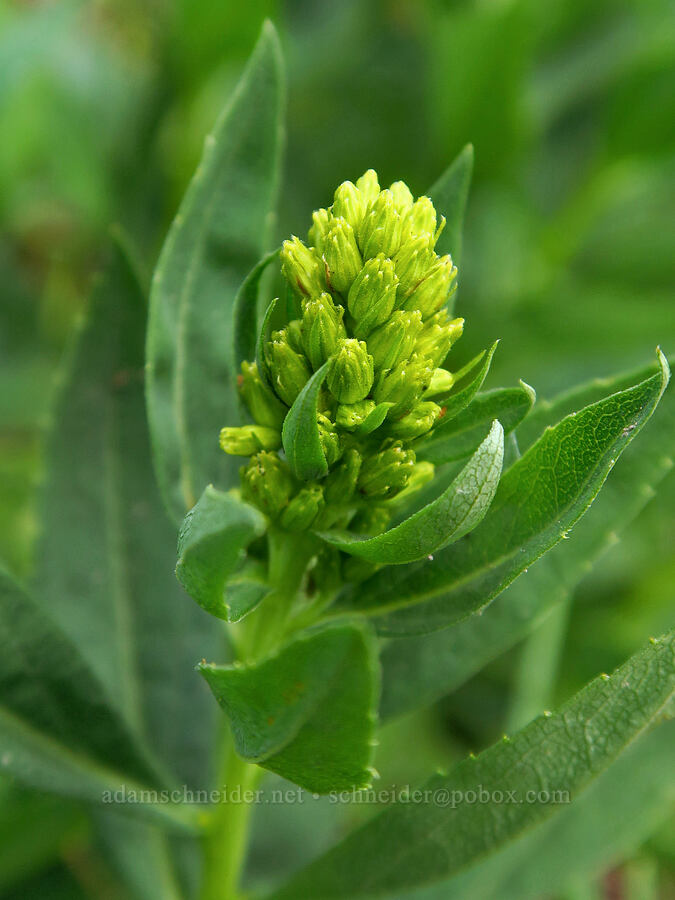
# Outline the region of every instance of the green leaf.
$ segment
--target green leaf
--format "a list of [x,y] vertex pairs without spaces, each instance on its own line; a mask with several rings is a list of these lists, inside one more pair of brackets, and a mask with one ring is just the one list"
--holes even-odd
[[179,522],[209,482],[225,486],[236,477],[236,463],[219,450],[217,436],[221,426],[238,422],[234,375],[233,308],[237,291],[249,271],[260,258],[266,243],[271,209],[276,196],[281,145],[283,89],[282,60],[276,32],[270,23],[266,23],[247,67],[231,99],[205,143],[203,156],[167,237],[153,280],[147,348],[147,398],[157,473],[162,493],[175,520]]
[[443,416],[437,424],[434,430],[438,435],[444,434],[451,421],[471,403],[482,386],[488,373],[494,353],[499,342],[497,340],[489,350],[485,351],[473,360],[457,374],[457,381],[462,380],[465,374],[472,370],[479,360],[483,360],[481,367],[470,383],[460,390],[452,393],[446,397],[437,400],[444,408]]
[[376,430],[384,421],[388,411],[394,404],[386,401],[375,406],[356,429],[354,429],[354,433],[359,436],[365,436]]
[[259,373],[271,386],[271,380],[269,374],[264,347],[266,341],[269,340],[272,320],[278,305],[278,297],[270,302],[265,313],[256,344],[255,351],[255,357]]
[[232,622],[230,605],[226,590],[226,583],[244,557],[245,549],[252,540],[264,534],[266,527],[265,518],[259,511],[228,493],[221,492],[209,484],[196,505],[186,516],[179,537],[176,576],[190,596],[210,614]]
[[[98,803],[105,802],[104,791],[163,789],[166,784],[133,736],[77,649],[5,572],[0,571],[0,639],[3,649],[0,659],[0,755],[3,771],[26,784],[44,791],[68,795]],[[156,818],[188,823],[190,816],[171,805],[138,804],[138,811]]]
[[438,212],[446,217],[446,225],[439,239],[436,250],[439,255],[450,253],[455,264],[459,265],[461,257],[463,223],[473,167],[474,152],[472,145],[467,144],[450,166],[428,191],[428,195],[432,200]]
[[210,759],[218,716],[193,667],[197,658],[224,653],[223,637],[207,615],[188,599],[174,577],[176,530],[167,517],[154,479],[144,401],[143,368],[146,304],[127,260],[117,249],[91,301],[88,318],[70,357],[67,376],[59,393],[46,452],[46,475],[41,494],[41,528],[34,593],[37,601],[75,645],[136,733],[150,744],[181,783],[203,787],[211,770]]
[[320,440],[317,417],[318,413],[317,407],[320,391],[328,370],[328,361],[311,377],[294,402],[284,421],[282,432],[283,445],[287,460],[293,472],[298,479],[308,481],[325,476],[328,471],[328,464]]
[[[275,900],[309,896],[317,900],[342,897],[372,897],[438,881],[495,852],[541,822],[574,803],[586,787],[615,761],[620,754],[653,723],[673,712],[672,703],[675,692],[675,632],[653,641],[612,674],[595,680],[563,706],[557,714],[541,716],[517,734],[460,763],[449,775],[436,775],[423,786],[431,800],[393,804],[291,880],[289,884],[273,895]],[[498,790],[503,802],[479,802],[480,791],[491,799]],[[515,802],[509,802],[507,791],[512,791]]]
[[554,815],[474,866],[447,881],[400,896],[402,900],[537,900],[542,897],[561,894],[571,882],[582,879],[587,883],[599,872],[611,868],[615,862],[633,853],[671,813],[675,796],[675,771],[671,763],[673,743],[675,739],[675,722],[666,722],[640,737],[571,804],[557,808]]
[[[658,486],[672,470],[673,462],[663,448],[675,445],[675,394],[672,390],[665,393],[648,426],[637,441],[627,447],[593,504],[565,541],[560,542],[482,612],[438,632],[390,641],[382,651],[383,687],[380,715],[387,718],[433,702],[456,688],[483,668],[487,663],[526,636],[556,605],[562,602],[589,568],[592,562],[617,540],[617,535],[631,523],[654,495]],[[625,387],[653,374],[654,366],[629,375],[602,381],[605,392]],[[598,400],[598,384],[574,390],[573,409],[584,399]],[[547,404],[553,422],[562,408],[562,398]]]
[[503,428],[495,419],[488,435],[467,464],[452,483],[437,499],[390,530],[371,538],[331,532],[318,533],[321,538],[340,550],[375,563],[402,564],[422,559],[473,530],[484,517],[493,499],[500,478],[503,456]]
[[379,680],[376,643],[370,632],[360,624],[341,623],[305,633],[283,647],[277,654],[252,665],[222,666],[201,663],[200,670],[229,719],[237,752],[244,758],[277,773],[309,790],[320,793],[360,786],[370,782]]
[[623,449],[629,444],[652,414],[669,380],[667,361],[659,355],[660,372],[636,386],[613,395],[562,420],[556,427],[548,430],[502,478],[489,514],[472,534],[436,554],[433,564],[413,564],[407,569],[384,569],[342,596],[339,606],[343,609],[357,610],[381,617],[377,624],[383,634],[425,633],[448,625],[484,608],[536,559],[564,538],[592,502]]
[[246,277],[238,291],[234,301],[234,369],[237,373],[243,361],[251,360],[255,358],[258,334],[257,313],[258,297],[260,281],[267,267],[274,261],[278,259],[280,248],[265,256],[257,263]]
[[270,587],[265,577],[264,567],[254,561],[247,561],[240,571],[231,577],[225,585],[225,603],[227,610],[227,621],[234,623],[239,621],[255,608],[270,591]]
[[480,394],[439,433],[435,429],[430,438],[420,443],[416,450],[417,460],[424,460],[439,465],[464,458],[472,453],[484,439],[491,426],[492,421],[497,417],[507,435],[529,414],[536,397],[534,390],[522,380],[519,387],[498,389]]

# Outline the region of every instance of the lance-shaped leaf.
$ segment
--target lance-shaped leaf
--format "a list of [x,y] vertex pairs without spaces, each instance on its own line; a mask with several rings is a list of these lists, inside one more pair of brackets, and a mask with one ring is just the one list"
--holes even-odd
[[[252,540],[262,535],[266,529],[265,519],[259,511],[230,494],[219,491],[209,484],[194,508],[187,514],[179,536],[176,576],[190,596],[209,613],[227,621],[232,621],[232,608],[227,594],[226,583],[244,557],[245,549]],[[235,599],[235,620],[241,617],[241,596]]]
[[437,243],[436,250],[439,255],[450,253],[455,264],[459,265],[461,256],[463,223],[473,167],[474,154],[472,145],[465,146],[450,166],[428,191],[428,195],[432,200],[438,212],[446,217],[446,225]]
[[272,327],[272,322],[279,304],[278,298],[274,298],[268,306],[265,312],[255,347],[255,357],[259,373],[271,386],[271,381],[265,351],[265,343],[269,340]]
[[364,436],[369,434],[376,430],[384,421],[388,411],[394,404],[386,401],[375,406],[368,414],[363,421],[354,429],[354,433],[359,436]]
[[546,432],[502,478],[490,512],[474,532],[437,554],[432,564],[413,564],[407,569],[384,569],[357,587],[346,591],[337,603],[341,609],[355,609],[379,616],[378,629],[387,634],[425,633],[446,626],[482,609],[534,561],[563,538],[592,502],[617,459],[652,414],[668,382],[669,370],[665,358],[659,353],[659,373],[632,388],[619,392],[570,416]]
[[[675,393],[670,390],[665,393],[648,426],[636,441],[627,447],[592,506],[571,532],[568,540],[560,542],[483,611],[449,627],[429,634],[403,637],[389,642],[382,652],[383,688],[380,715],[387,718],[433,702],[456,688],[483,668],[486,664],[525,637],[535,625],[569,594],[596,558],[616,542],[618,536],[636,517],[655,494],[657,488],[672,469],[673,462],[666,449],[675,445]],[[654,366],[626,376],[603,380],[601,388],[595,383],[575,389],[575,409],[584,399],[597,400],[599,388],[610,394],[614,390],[623,389],[654,373]],[[539,414],[540,429],[556,422],[563,397],[546,404],[551,413],[545,421]],[[564,394],[566,404],[570,395]]]
[[519,387],[498,389],[477,395],[470,404],[444,427],[440,433],[434,430],[429,438],[416,447],[417,460],[426,460],[438,465],[464,458],[474,452],[485,437],[494,419],[499,419],[505,434],[510,433],[528,414],[532,408],[536,397],[534,390],[522,380]]
[[397,526],[379,535],[370,538],[331,532],[318,533],[321,538],[342,551],[375,563],[403,564],[424,558],[471,531],[484,517],[493,499],[500,478],[503,456],[503,428],[495,419],[488,435],[467,464],[446,490],[435,500]]
[[238,291],[234,303],[234,367],[236,373],[243,361],[254,359],[259,331],[257,317],[258,298],[260,282],[262,276],[269,265],[278,258],[280,250],[278,249],[264,256],[253,268],[246,277]]
[[[439,881],[496,851],[560,810],[564,810],[650,726],[672,712],[675,693],[675,632],[650,643],[611,675],[597,678],[561,708],[558,714],[541,716],[517,734],[460,763],[449,775],[439,775],[424,784],[421,802],[395,803],[293,878],[288,885],[273,895],[274,900],[288,900],[304,895],[319,900],[342,897],[373,897]],[[491,802],[480,802],[479,796],[487,796]]]
[[179,522],[209,482],[225,486],[236,478],[236,462],[219,451],[217,435],[224,422],[237,423],[238,411],[234,387],[233,304],[241,283],[263,252],[277,187],[281,143],[282,65],[278,40],[272,24],[266,23],[247,67],[231,99],[205,143],[203,156],[167,237],[153,281],[148,335],[147,398],[157,473],[164,498],[175,520]]
[[200,670],[229,719],[236,750],[243,757],[283,776],[309,790],[321,793],[366,785],[372,778],[371,765],[379,687],[379,674],[376,643],[370,631],[361,624],[346,623],[330,626],[306,633],[287,644],[275,655],[252,665],[222,666],[202,663]]
[[[3,649],[0,659],[0,757],[3,771],[29,786],[98,803],[105,802],[105,792],[131,790],[160,790],[167,785],[133,736],[101,685],[77,649],[7,574],[0,570],[0,639]],[[138,805],[138,812],[160,819],[188,823],[191,816],[170,805]]]
[[461,381],[465,375],[474,369],[478,362],[482,362],[477,372],[468,384],[459,390],[454,391],[445,397],[435,400],[444,407],[443,416],[434,428],[435,432],[442,435],[453,419],[473,401],[483,384],[488,373],[492,359],[498,344],[497,340],[488,351],[484,351],[456,374],[457,381]]
[[308,481],[325,476],[328,471],[327,460],[321,444],[317,418],[318,414],[317,408],[320,391],[328,370],[327,361],[309,380],[294,402],[284,421],[282,432],[283,447],[290,467],[297,478],[304,481]]
[[210,700],[193,668],[196,658],[223,653],[223,636],[204,612],[188,599],[174,577],[176,530],[166,515],[153,474],[143,388],[143,354],[147,309],[143,295],[126,256],[117,247],[92,299],[87,320],[76,344],[56,405],[46,453],[46,474],[41,493],[41,535],[36,554],[37,569],[34,593],[37,601],[77,647],[127,721],[152,745],[181,783],[204,787],[208,778],[216,721]]

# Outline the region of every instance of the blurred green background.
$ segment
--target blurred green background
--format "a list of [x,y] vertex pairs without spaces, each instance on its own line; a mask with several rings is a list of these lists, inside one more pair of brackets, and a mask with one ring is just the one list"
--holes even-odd
[[[379,0],[298,0],[284,3],[261,0],[107,0],[72,2],[1,1],[0,16],[0,555],[19,576],[29,572],[35,535],[34,498],[41,471],[41,446],[58,369],[105,248],[109,224],[120,222],[132,237],[149,272],[201,151],[202,141],[241,71],[265,16],[279,25],[288,66],[287,152],[277,231],[305,233],[312,208],[330,203],[334,185],[374,166],[385,183],[401,177],[421,194],[468,141],[475,145],[476,163],[467,216],[457,310],[468,322],[456,359],[461,363],[496,337],[502,338],[488,387],[524,379],[544,397],[595,376],[624,371],[650,362],[658,342],[671,355],[675,349],[675,5],[669,0]],[[675,597],[675,479],[671,476],[619,545],[608,553],[578,589],[561,653],[558,700],[601,671],[610,670],[652,634],[665,630]],[[51,834],[49,812],[56,803],[29,794],[12,803],[13,786],[0,785],[0,870],[0,897],[92,896],[89,856],[82,857],[78,813],[61,809]],[[419,741],[420,721],[399,724],[390,737],[392,760],[414,746],[406,773],[426,770],[440,740],[478,749],[501,732],[517,654],[509,654],[422,718],[428,741]],[[644,847],[636,848],[621,870],[625,884],[659,885],[651,896],[675,897],[675,829],[662,828]],[[44,816],[44,841],[25,858],[9,840],[19,810],[30,821]],[[615,873],[608,873],[582,896],[610,896]],[[39,890],[25,879],[41,871]],[[76,836],[63,850],[64,833]]]

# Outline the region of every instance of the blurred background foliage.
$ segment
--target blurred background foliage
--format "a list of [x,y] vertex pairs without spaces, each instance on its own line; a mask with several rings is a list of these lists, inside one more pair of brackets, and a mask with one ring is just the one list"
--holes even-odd
[[[468,323],[456,356],[459,364],[497,337],[502,339],[488,387],[525,379],[544,397],[592,377],[624,371],[651,361],[657,342],[671,355],[675,347],[675,216],[675,7],[670,0],[307,0],[88,0],[1,0],[0,16],[0,554],[20,576],[29,572],[35,534],[34,497],[41,470],[41,446],[59,366],[80,317],[112,223],[121,223],[132,237],[148,272],[200,154],[202,141],[244,65],[265,16],[280,27],[289,73],[287,156],[277,226],[278,236],[305,232],[312,208],[330,203],[334,185],[373,166],[384,183],[402,177],[420,194],[468,141],[475,145],[476,163],[464,238],[458,310]],[[675,583],[675,479],[671,476],[621,541],[579,586],[566,630],[556,629],[560,665],[556,700],[563,699],[600,671],[609,670],[669,622]],[[0,783],[0,897],[104,896],[87,887],[96,881],[84,821],[71,806]],[[450,754],[482,747],[504,730],[518,651],[507,654],[437,707],[385,729],[381,763],[384,781],[408,780]],[[623,862],[621,885],[637,885],[634,893],[612,894],[617,869],[569,896],[675,897],[675,830],[664,828]],[[311,853],[331,837],[301,806],[263,839],[253,857],[271,869]],[[20,842],[40,818],[41,841]]]

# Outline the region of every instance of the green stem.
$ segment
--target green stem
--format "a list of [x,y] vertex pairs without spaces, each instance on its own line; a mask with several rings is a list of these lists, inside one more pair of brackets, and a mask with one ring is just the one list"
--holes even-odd
[[[262,771],[258,766],[247,762],[237,755],[231,741],[227,739],[223,756],[223,766],[218,787],[224,795],[204,833],[204,874],[201,900],[237,900],[238,887],[245,860],[248,842],[250,819],[255,788]],[[240,661],[250,663],[271,652],[279,644],[302,582],[302,578],[314,548],[313,543],[303,536],[294,535],[272,528],[268,533],[269,568],[268,578],[272,591],[243,624],[241,638],[237,644],[237,653]]]

